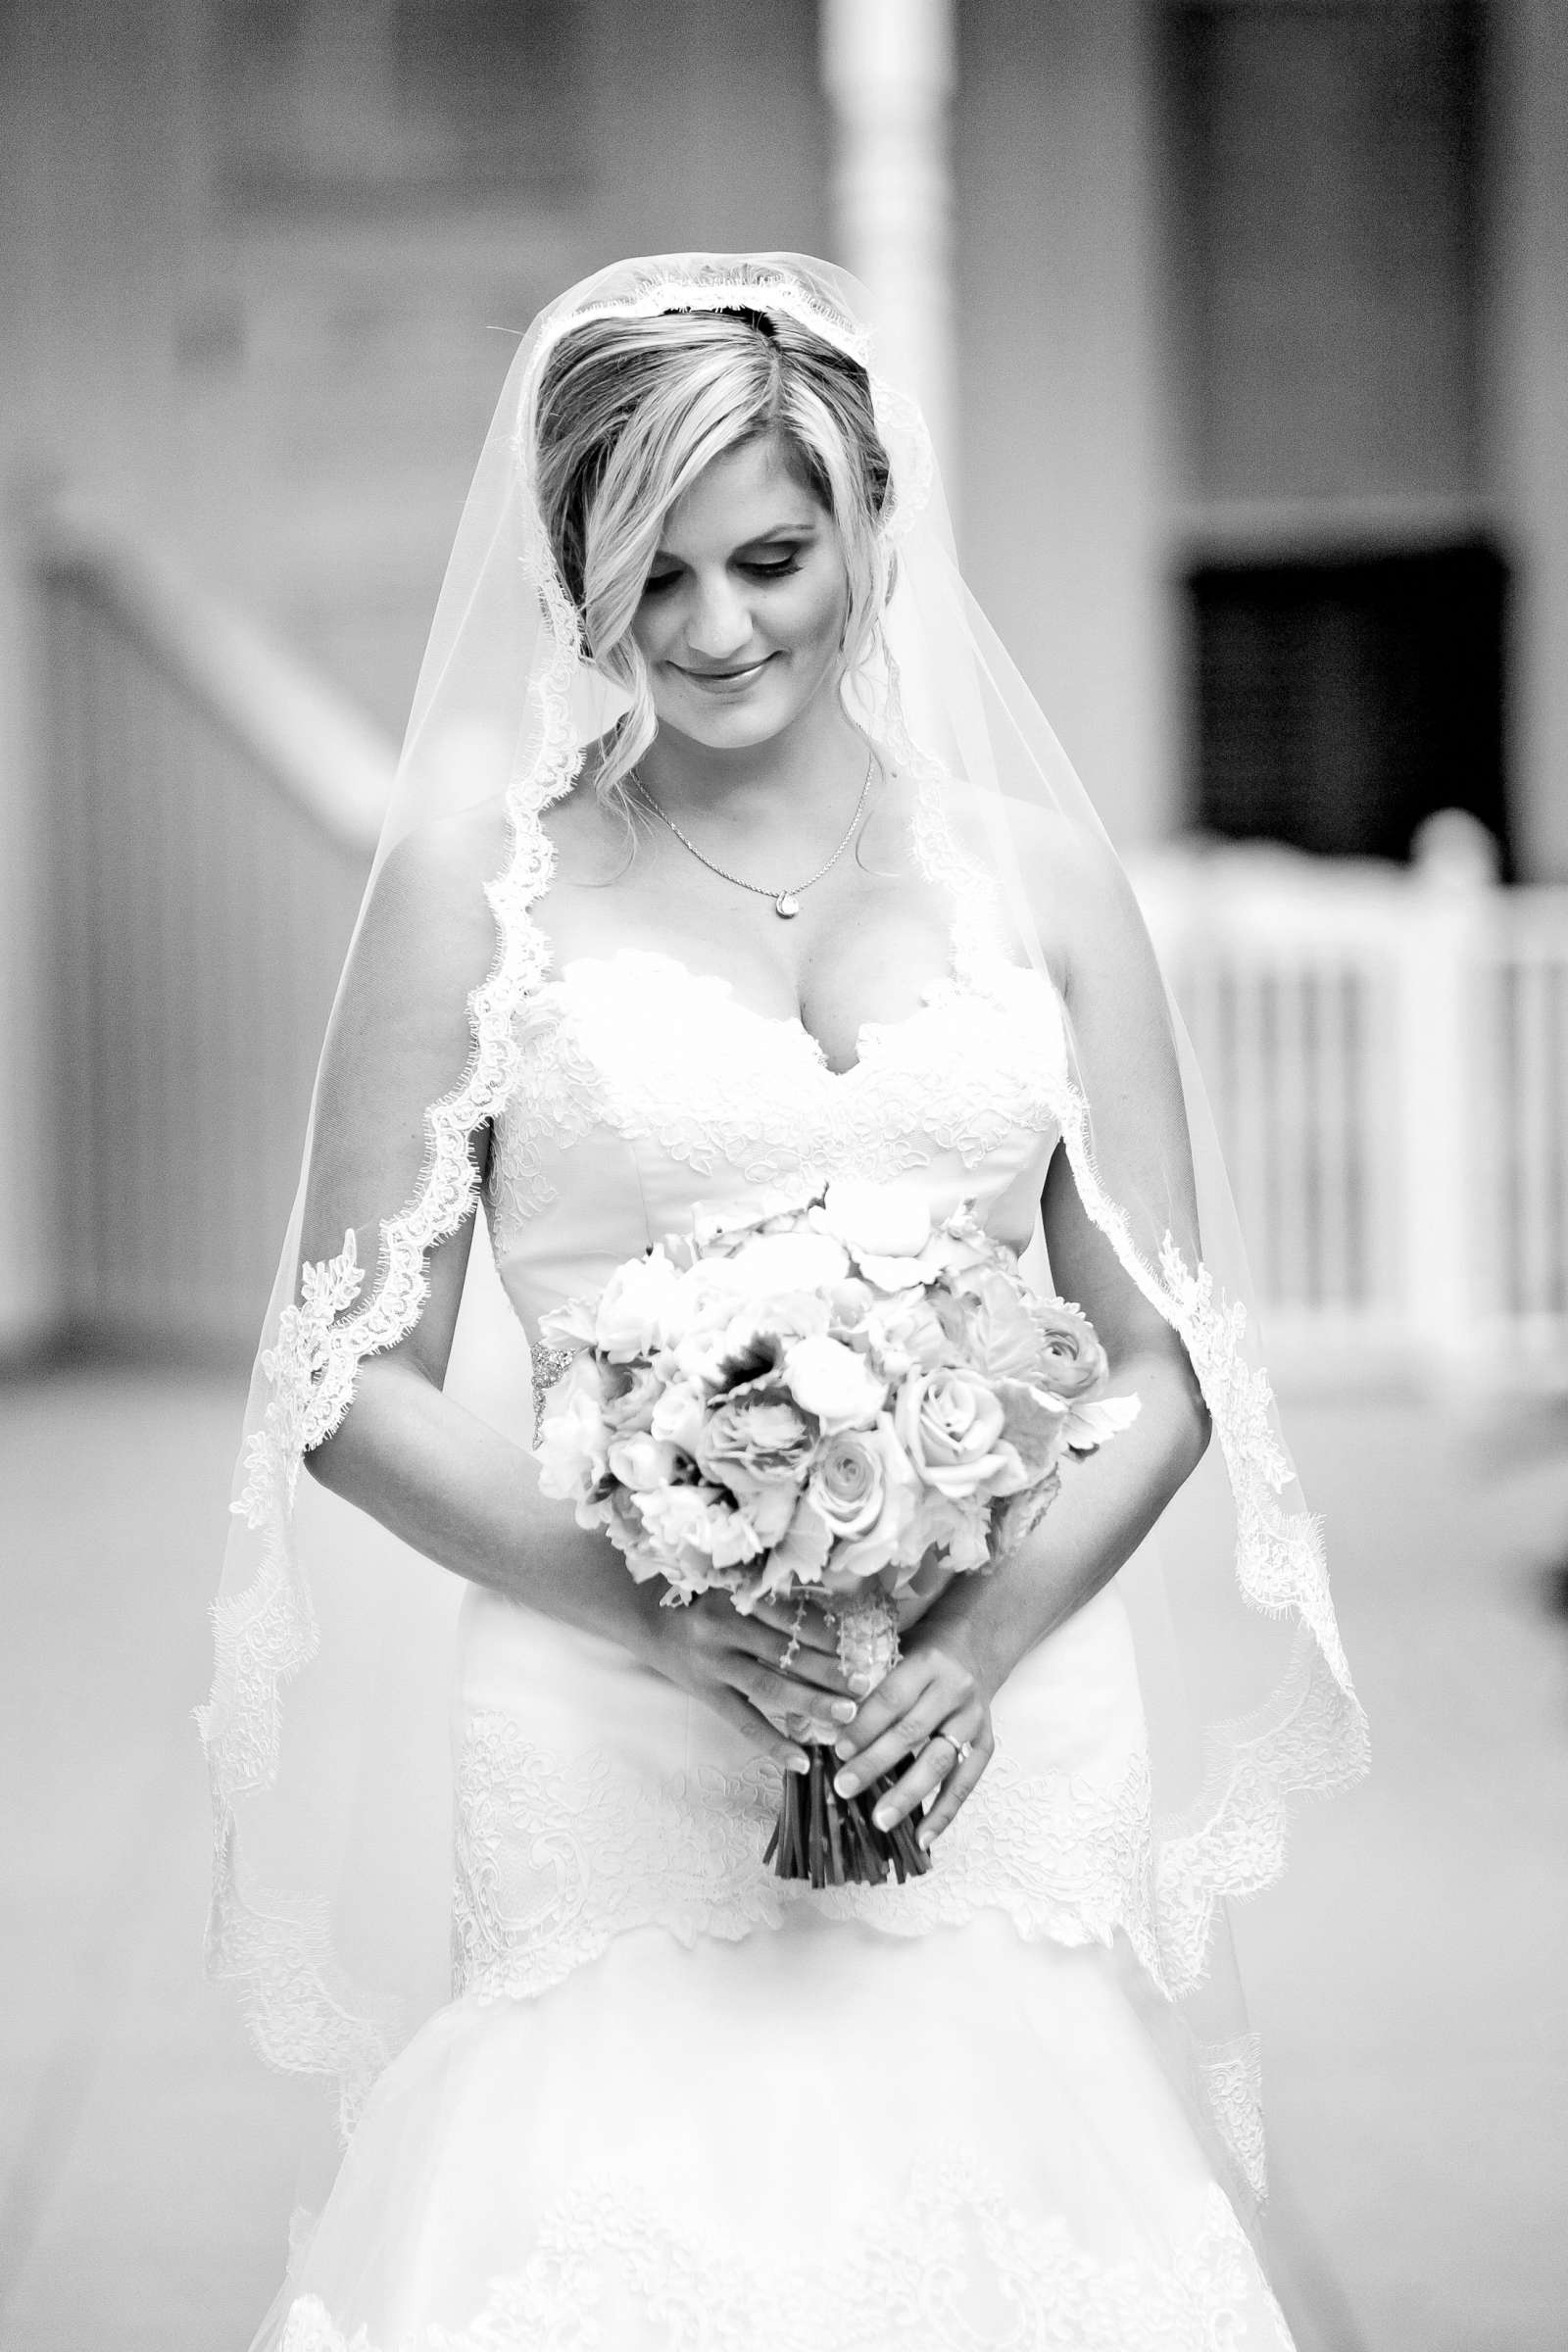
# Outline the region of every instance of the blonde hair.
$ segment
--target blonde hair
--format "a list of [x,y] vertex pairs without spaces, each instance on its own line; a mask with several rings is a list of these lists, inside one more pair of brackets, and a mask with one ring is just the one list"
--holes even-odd
[[778,433],[802,480],[837,525],[848,576],[844,667],[852,672],[873,644],[889,584],[890,462],[875,421],[869,377],[860,363],[788,313],[736,309],[596,318],[566,331],[545,364],[534,409],[536,490],[556,564],[577,613],[587,657],[631,697],[596,781],[602,800],[624,807],[624,783],[658,731],[649,677],[630,630],[666,516],[712,460],[766,433]]

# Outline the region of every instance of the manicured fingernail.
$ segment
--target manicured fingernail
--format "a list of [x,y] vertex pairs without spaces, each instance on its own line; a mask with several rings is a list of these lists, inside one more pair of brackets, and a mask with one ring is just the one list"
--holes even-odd
[[848,1724],[854,1721],[858,1711],[858,1707],[853,1700],[834,1701],[830,1711],[833,1720],[840,1724]]
[[842,1758],[849,1758],[855,1751],[855,1742],[847,1737],[841,1735],[835,1742],[835,1753]]
[[892,1804],[884,1803],[876,1808],[873,1814],[873,1821],[878,1828],[885,1831],[892,1827],[895,1819],[895,1812]]
[[933,1842],[933,1833],[928,1829],[922,1828],[916,1832],[916,1842],[924,1850],[929,1850]]
[[874,1686],[873,1679],[870,1674],[862,1671],[852,1674],[848,1677],[850,1689],[860,1696],[868,1694]]
[[795,1751],[786,1757],[786,1768],[793,1773],[804,1775],[809,1773],[809,1760],[803,1752]]
[[834,1784],[836,1792],[842,1797],[849,1797],[856,1793],[859,1786],[858,1776],[852,1772],[847,1771],[837,1774]]

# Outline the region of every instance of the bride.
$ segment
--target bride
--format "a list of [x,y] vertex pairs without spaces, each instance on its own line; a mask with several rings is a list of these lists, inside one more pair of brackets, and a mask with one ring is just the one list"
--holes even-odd
[[[1290,2341],[1254,2247],[1262,2154],[1254,2051],[1228,1964],[1223,1903],[1278,1875],[1290,1795],[1353,1778],[1363,1741],[1321,1563],[1251,1348],[1221,1170],[1135,902],[1070,769],[957,577],[919,416],[876,376],[856,290],[824,265],[769,255],[628,262],[571,290],[534,321],[502,395],[444,586],[388,822],[322,1056],[303,1186],[255,1383],[205,1724],[219,1831],[210,1964],[238,1987],[264,2056],[336,2081],[346,2146],[322,2209],[299,2223],[288,2279],[256,2343],[289,2352],[952,2352],[953,2346],[1279,2347]],[[899,1183],[941,1215],[960,1203],[1095,1322],[1137,1423],[1081,1464],[1023,1551],[905,1613],[901,1659],[874,1689],[846,1675],[826,1610],[660,1603],[539,1482],[521,1340],[539,1400],[564,1368],[540,1320],[703,1210],[744,1215],[846,1173]],[[932,1868],[908,1884],[811,1890],[763,1865],[766,1829],[809,1737],[832,1741],[841,1789],[895,1776],[877,1818],[915,1820]]]

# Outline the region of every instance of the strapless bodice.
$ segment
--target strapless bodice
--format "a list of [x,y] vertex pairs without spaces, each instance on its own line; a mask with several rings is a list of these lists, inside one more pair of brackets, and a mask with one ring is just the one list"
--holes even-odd
[[[1000,1908],[1025,1937],[1106,1942],[1120,1925],[1152,1961],[1147,1933],[1149,1764],[1130,1635],[1118,1595],[1107,1589],[1029,1655],[999,1697],[995,1720],[1004,1748],[945,1840],[941,1867],[915,1886],[844,1888],[819,1894],[778,1881],[762,1859],[779,1775],[730,1724],[612,1645],[476,1590],[465,1601],[458,1691],[458,1984],[490,1995],[538,1993],[636,1928],[657,1924],[680,1937],[743,1938],[807,1899],[815,1913],[907,1937]],[[596,1295],[615,1266],[666,1234],[689,1232],[695,1208],[748,1205],[845,1174],[922,1185],[939,1214],[968,1200],[990,1233],[1022,1250],[1036,1235],[1041,1190],[1068,1106],[1065,1015],[1049,980],[1017,964],[959,909],[950,967],[904,1018],[862,1024],[852,1064],[838,1071],[801,1021],[758,1013],[724,981],[662,953],[628,949],[544,970],[519,1019],[517,1078],[496,1130],[486,1198],[498,1271],[532,1345],[539,1389],[560,1367],[538,1339],[540,1316],[565,1299]]]
[[843,1174],[919,1181],[940,1215],[968,1199],[989,1230],[1021,1250],[1030,1240],[1046,1168],[1058,1137],[1066,1059],[1061,1010],[1050,983],[991,946],[957,946],[950,972],[927,985],[920,1005],[904,1019],[862,1024],[853,1064],[837,1071],[800,1020],[762,1015],[741,1001],[725,978],[694,971],[671,956],[638,949],[572,960],[531,994],[519,1032],[521,1074],[496,1130],[487,1197],[498,1269],[531,1342],[547,1309],[600,1289],[613,1266],[666,1234],[688,1231],[696,1205],[727,1206]]

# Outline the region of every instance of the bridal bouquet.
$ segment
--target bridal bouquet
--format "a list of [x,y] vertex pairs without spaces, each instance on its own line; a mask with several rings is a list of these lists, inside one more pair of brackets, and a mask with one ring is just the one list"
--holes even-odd
[[[743,1612],[765,1596],[818,1600],[837,1621],[844,1669],[880,1679],[898,1658],[896,1603],[1005,1557],[1037,1525],[1058,1489],[1063,1459],[1097,1446],[1133,1420],[1137,1398],[1103,1398],[1106,1359],[1091,1324],[1074,1305],[1031,1295],[1008,1250],[986,1236],[967,1207],[937,1223],[912,1187],[845,1179],[771,1211],[728,1218],[699,1210],[692,1238],[670,1237],[615,1270],[596,1302],[571,1304],[544,1320],[543,1339],[576,1352],[546,1400],[536,1448],[545,1494],[574,1503],[578,1524],[605,1531],[637,1580],[663,1579],[669,1605],[717,1588]],[[809,1775],[789,1774],[769,1857],[780,1875],[832,1885],[920,1873],[930,1865],[908,1820],[884,1833],[870,1815],[893,1774],[847,1800],[833,1790],[831,1750],[815,1745]]]

